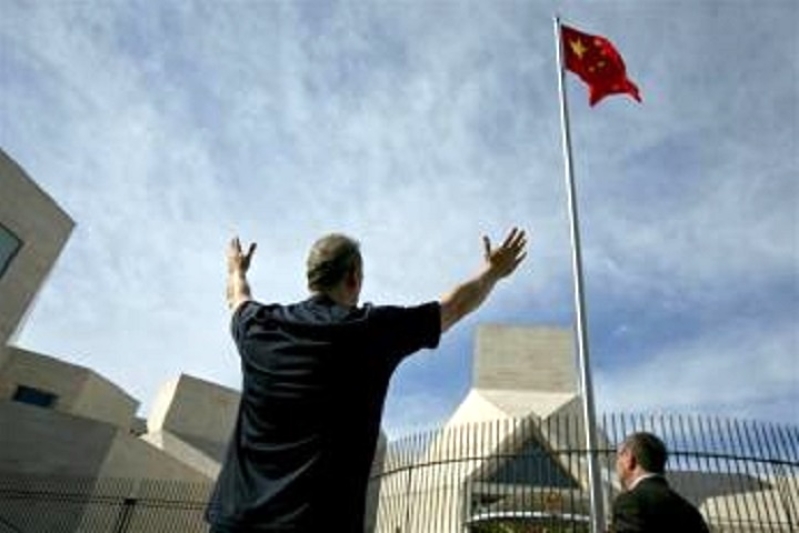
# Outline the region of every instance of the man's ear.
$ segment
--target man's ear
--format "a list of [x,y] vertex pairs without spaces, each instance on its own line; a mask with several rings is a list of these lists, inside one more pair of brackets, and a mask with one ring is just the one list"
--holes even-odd
[[634,470],[638,467],[638,463],[633,453],[629,453],[626,455],[627,461],[627,465],[630,471]]

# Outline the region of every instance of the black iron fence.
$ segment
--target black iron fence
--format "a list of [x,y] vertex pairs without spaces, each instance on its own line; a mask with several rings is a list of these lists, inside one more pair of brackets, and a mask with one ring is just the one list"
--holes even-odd
[[[381,453],[382,461],[371,481],[366,531],[378,533],[483,533],[588,532],[590,511],[583,427],[580,417],[562,415],[540,420],[536,418],[510,419],[459,426],[405,437],[389,444]],[[597,421],[600,429],[598,455],[605,510],[619,490],[614,473],[616,445],[631,431],[650,431],[662,437],[670,448],[669,477],[671,484],[699,508],[715,532],[799,532],[799,429],[795,426],[705,417],[670,415],[608,415]],[[115,533],[208,532],[202,516],[211,485],[147,480],[83,480],[0,475],[0,533],[34,533],[111,532]]]
[[[510,419],[454,427],[400,439],[388,446],[383,469],[373,480],[381,485],[372,522],[377,533],[496,532],[589,532],[590,509],[583,425],[579,416],[561,415],[542,420],[536,418]],[[632,431],[649,431],[662,437],[670,451],[668,481],[691,502],[695,503],[715,532],[799,532],[799,429],[793,426],[707,417],[671,415],[608,415],[597,421],[600,429],[598,456],[606,516],[619,489],[615,473],[616,446]]]
[[208,484],[172,481],[117,479],[85,479],[32,476],[0,475],[0,533],[151,533],[168,532],[205,533],[208,529],[203,520],[203,512],[212,486]]

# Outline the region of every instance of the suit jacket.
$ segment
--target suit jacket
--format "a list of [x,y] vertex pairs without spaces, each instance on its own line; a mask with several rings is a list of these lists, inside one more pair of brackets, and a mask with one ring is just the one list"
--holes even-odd
[[642,480],[630,491],[619,494],[613,504],[612,531],[616,533],[709,533],[708,527],[698,510],[690,503],[669,487],[667,481],[661,475]]

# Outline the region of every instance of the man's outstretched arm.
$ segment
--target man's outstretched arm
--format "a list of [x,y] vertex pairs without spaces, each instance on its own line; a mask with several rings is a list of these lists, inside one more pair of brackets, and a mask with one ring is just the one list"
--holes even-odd
[[442,334],[462,318],[479,307],[485,300],[499,280],[508,276],[513,273],[526,256],[525,250],[527,242],[525,232],[514,227],[509,233],[500,247],[492,249],[490,240],[484,235],[484,263],[477,275],[456,287],[448,294],[441,298],[441,328]]
[[235,311],[242,303],[251,300],[251,293],[249,284],[246,278],[246,273],[250,266],[251,260],[256,247],[255,243],[250,244],[247,254],[242,252],[241,244],[237,236],[231,240],[228,247],[227,254],[228,280],[227,278],[227,298],[228,306],[231,311]]

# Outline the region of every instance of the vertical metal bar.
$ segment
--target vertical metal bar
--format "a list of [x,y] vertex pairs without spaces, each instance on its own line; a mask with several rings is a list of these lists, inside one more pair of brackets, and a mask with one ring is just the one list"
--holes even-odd
[[564,86],[563,49],[560,20],[555,16],[554,23],[557,53],[558,80],[564,164],[572,247],[572,263],[574,279],[574,299],[576,314],[576,344],[580,374],[582,403],[585,428],[586,454],[592,519],[591,524],[591,533],[603,533],[605,526],[605,521],[602,497],[602,488],[598,479],[598,466],[594,452],[596,447],[595,410],[590,367],[588,341],[588,331],[583,280],[576,188],[573,176],[570,133],[568,119],[568,104]]
[[[742,425],[746,439],[746,443],[748,447],[748,461],[754,464],[755,476],[761,485],[761,490],[765,489],[762,485],[768,486],[768,481],[763,479],[763,467],[761,463],[761,455],[756,433],[752,427],[750,421],[742,421]],[[754,500],[754,514],[749,518],[754,523],[756,518],[760,530],[772,530],[770,514],[767,509],[758,500]],[[763,521],[765,517],[766,522]]]
[[[682,440],[682,436],[675,427],[674,422],[674,417],[664,415],[664,420],[667,420],[668,430],[672,437],[673,447],[670,448],[672,452],[677,452],[679,444]],[[679,456],[677,459],[679,460]]]
[[[710,422],[710,433],[714,448],[716,452],[724,456],[723,463],[727,468],[723,473],[730,484],[732,484],[736,474],[728,447],[726,445],[725,436],[719,417],[713,417]],[[729,518],[737,513],[737,499],[732,492],[728,490],[723,498],[725,510],[725,516]],[[719,471],[723,470],[719,462]],[[718,443],[715,441],[718,437]],[[728,497],[726,494],[732,494]],[[732,500],[732,505],[729,501]]]
[[441,516],[446,508],[444,496],[448,490],[446,479],[443,475],[450,468],[451,454],[449,439],[451,431],[446,428],[436,433],[430,440],[433,444],[433,449],[431,453],[425,454],[429,460],[425,467],[429,470],[440,472],[438,476],[433,475],[433,482],[426,492],[422,505],[429,505],[430,507],[428,512],[432,512],[435,522],[430,525],[438,529],[443,519]]
[[504,470],[510,474],[513,467],[513,458],[510,454],[513,450],[513,439],[515,438],[516,424],[514,419],[505,418],[492,425],[490,432],[489,440],[492,444],[491,455],[491,471],[495,474],[493,475],[495,488],[492,487],[492,492],[495,491],[497,496],[506,502],[513,502],[515,495],[511,480],[506,478],[501,478],[498,474]]
[[[758,449],[757,460],[760,467],[764,472],[764,475],[770,486],[771,484],[771,468],[768,461],[769,457],[768,448],[762,437],[758,423],[753,421],[752,424],[752,432]],[[777,517],[772,517],[772,509],[767,500],[766,495],[769,491],[763,491],[763,503],[762,507],[765,512],[766,518],[769,525],[769,530],[772,531],[776,528],[779,521]]]
[[[457,486],[458,480],[464,478],[464,473],[467,469],[473,454],[471,447],[471,434],[478,425],[474,423],[468,423],[458,427],[458,437],[456,440],[457,454],[455,455],[456,460],[453,464],[454,468],[450,469],[450,478],[447,487],[449,491],[454,490],[451,488]],[[457,521],[461,523],[465,522],[466,518],[459,513],[460,509],[449,506],[451,514],[448,519],[450,523]],[[458,513],[453,515],[452,513]]]
[[735,467],[735,477],[730,477],[731,490],[729,491],[734,505],[734,513],[727,517],[730,521],[734,518],[740,520],[743,515],[742,507],[740,501],[741,499],[734,493],[743,491],[734,486],[737,479],[739,485],[743,485],[743,475],[741,471],[741,458],[735,448],[735,437],[732,430],[731,422],[728,418],[724,428],[721,428],[721,423],[719,420],[719,434],[726,433],[729,452]]
[[[410,520],[410,499],[413,468],[413,464],[410,458],[410,450],[406,449],[403,463],[406,465],[407,472],[404,498],[402,500],[405,509],[403,523],[401,530],[405,533],[409,532]],[[410,446],[407,447],[411,449],[413,442],[413,437],[410,437],[409,442]]]
[[[619,429],[617,426],[617,413],[612,413],[611,418],[609,435],[607,437],[613,446],[617,446],[621,439],[619,437]],[[610,452],[609,462],[612,470],[616,462],[616,454],[615,449]],[[610,499],[612,502],[616,495],[616,493],[612,479],[609,484],[610,490]],[[612,472],[610,476],[614,476]]]
[[[441,458],[445,465],[442,478],[442,486],[443,490],[450,491],[453,480],[459,470],[461,462],[466,454],[462,441],[463,426],[459,425],[449,429],[447,437],[447,445],[444,453]],[[439,531],[443,524],[450,523],[457,519],[457,515],[453,517],[452,513],[457,513],[457,509],[452,509],[447,504],[446,509],[447,515],[441,517],[442,511],[437,512],[436,520],[433,526],[435,531]],[[446,495],[444,495],[441,500],[446,502]]]
[[[769,510],[774,512],[773,524],[776,529],[781,529],[780,518],[777,510],[782,502],[780,499],[779,477],[774,467],[774,462],[777,458],[772,450],[771,441],[768,434],[768,428],[765,423],[760,423],[759,428],[756,428],[761,444],[762,448],[765,452],[765,464],[767,468],[768,475],[768,479],[772,480],[772,491],[765,491],[764,498],[766,500],[766,506]],[[766,497],[770,494],[770,498]]]
[[[717,451],[714,445],[713,432],[711,427],[705,428],[701,417],[698,417],[699,432],[702,442],[704,450],[696,450],[700,454],[704,454],[707,458],[707,462],[708,472],[715,472],[720,473],[722,469],[717,455]],[[715,516],[719,517],[724,515],[720,512],[720,507],[719,498],[713,498]],[[715,469],[711,462],[711,457],[714,457]]]
[[411,465],[408,460],[408,447],[411,441],[411,437],[407,436],[403,439],[400,451],[400,459],[399,463],[401,466],[398,472],[398,488],[396,504],[397,508],[397,513],[395,516],[397,530],[402,533],[407,533],[407,525],[405,521],[406,512],[408,503],[407,502],[408,495],[410,488],[409,482]]
[[[689,439],[687,435],[688,432],[684,423],[683,417],[680,413],[677,416],[677,426],[679,429],[680,437],[679,441],[683,442],[687,445]],[[680,469],[684,469],[686,468],[683,462],[683,458],[681,453],[679,449],[673,451],[676,452],[671,455],[677,459]]]
[[[423,451],[425,447],[426,437],[424,432],[416,434],[413,443],[412,451],[413,479],[409,496],[408,508],[412,518],[411,523],[410,531],[418,532],[422,531],[421,526],[420,514],[418,511],[422,505],[431,505],[434,487],[429,482],[431,469],[436,468],[436,459]],[[440,514],[440,509],[432,506],[432,512],[435,517]]]
[[[744,426],[742,421],[734,420],[734,426],[738,445],[740,448],[740,454],[746,475],[747,480],[754,478],[760,483],[758,476],[750,470],[750,464],[752,460],[752,455],[749,449],[749,443],[746,432],[747,428]],[[755,515],[750,507],[748,498],[743,498],[746,515],[746,521],[749,523],[755,523]],[[761,488],[759,484],[758,489]]]
[[127,533],[131,515],[136,504],[136,500],[132,498],[125,498],[122,503],[122,507],[113,528],[113,533]]
[[[567,417],[567,422],[571,419],[571,425],[567,424],[567,431],[572,431],[576,438],[575,441],[579,441],[580,429],[582,426],[580,417],[570,413]],[[579,451],[574,451],[576,452],[571,454],[571,459],[577,466],[579,468],[582,455]],[[590,494],[589,497],[589,513],[591,512],[590,507]],[[589,528],[590,526],[590,518],[589,520]],[[578,530],[582,532],[582,529]]]
[[777,438],[783,450],[786,462],[793,464],[788,466],[790,470],[784,471],[785,489],[787,493],[786,499],[789,504],[786,508],[788,521],[793,531],[795,523],[799,522],[799,502],[793,496],[793,494],[799,495],[799,477],[796,471],[799,460],[796,456],[796,448],[791,446],[791,442],[786,436],[786,428],[777,426]]
[[[453,436],[453,444],[452,467],[447,469],[449,478],[446,485],[447,489],[451,493],[453,487],[457,485],[457,480],[462,478],[467,464],[470,459],[469,436],[473,424],[465,424],[457,427]],[[448,504],[449,515],[443,520],[438,523],[437,532],[443,526],[447,524],[456,524],[463,521],[458,509]]]

